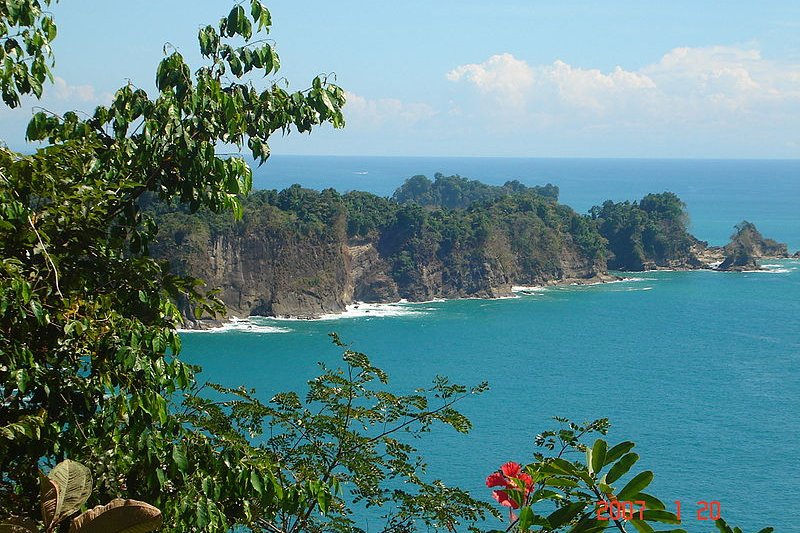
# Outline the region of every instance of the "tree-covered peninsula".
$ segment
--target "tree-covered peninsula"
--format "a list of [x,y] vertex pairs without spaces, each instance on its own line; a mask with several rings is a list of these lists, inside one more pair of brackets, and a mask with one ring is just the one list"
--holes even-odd
[[340,193],[333,189],[318,191],[296,185],[281,191],[259,189],[243,200],[243,217],[240,221],[204,209],[197,213],[150,200],[146,205],[159,222],[159,235],[151,247],[156,256],[170,261],[179,272],[204,279],[210,288],[220,288],[219,296],[232,315],[313,317],[342,311],[353,302],[426,301],[439,298],[496,297],[510,296],[514,286],[600,282],[615,279],[607,270],[638,271],[659,268],[710,268],[724,261],[726,249],[713,248],[689,234],[686,206],[674,193],[649,194],[637,202],[605,202],[584,216],[558,201],[557,186],[528,187],[515,180],[496,187],[462,177],[436,174],[433,181],[424,176],[412,176],[388,198],[357,191]]

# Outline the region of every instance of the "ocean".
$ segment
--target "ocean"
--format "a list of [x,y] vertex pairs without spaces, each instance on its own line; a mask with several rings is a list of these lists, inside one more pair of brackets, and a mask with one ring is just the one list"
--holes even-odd
[[[500,300],[471,300],[360,306],[345,314],[314,321],[256,319],[211,332],[184,332],[183,359],[203,366],[206,380],[256,388],[265,401],[278,391],[303,390],[305,381],[318,374],[317,362],[340,365],[340,352],[326,336],[332,330],[390,374],[390,386],[398,392],[411,392],[441,374],[466,385],[488,380],[491,390],[458,405],[475,426],[468,436],[440,430],[415,443],[429,463],[429,476],[468,489],[477,497],[493,501],[483,481],[500,463],[531,461],[536,434],[553,426],[553,415],[580,420],[611,418],[610,443],[635,440],[641,460],[636,467],[656,472],[651,489],[672,511],[679,500],[687,532],[708,533],[715,529],[712,522],[697,520],[698,501],[720,501],[723,517],[748,532],[771,524],[779,532],[797,531],[800,464],[800,260],[767,261],[767,271],[750,273],[690,272],[652,272],[628,274],[625,281],[601,285],[554,287]],[[255,187],[283,188],[293,183],[315,188],[359,189],[387,196],[406,178],[416,174],[457,174],[495,184],[514,178],[530,185],[552,182],[561,188],[561,201],[583,212],[607,199],[636,199],[649,192],[675,191],[687,204],[694,235],[713,244],[725,244],[736,223],[747,218],[767,236],[789,244],[791,252],[800,247],[800,161],[624,160],[299,157],[275,157],[255,173]]]

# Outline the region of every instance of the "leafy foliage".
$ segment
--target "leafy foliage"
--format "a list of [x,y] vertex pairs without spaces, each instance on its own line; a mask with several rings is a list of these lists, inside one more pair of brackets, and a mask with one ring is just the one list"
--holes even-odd
[[[253,507],[266,514],[281,498],[253,493],[240,479],[269,475],[273,467],[256,448],[192,425],[180,412],[183,396],[194,390],[197,369],[178,360],[181,344],[176,328],[181,319],[174,302],[181,297],[194,300],[199,311],[213,313],[221,309],[211,296],[199,292],[197,280],[172,274],[167,265],[146,255],[157,226],[139,207],[144,193],[185,203],[188,210],[241,211],[240,197],[251,187],[251,170],[241,157],[217,155],[220,144],[245,148],[262,163],[269,154],[267,140],[273,132],[306,131],[324,122],[342,126],[343,90],[317,77],[309,89],[290,93],[279,84],[259,81],[278,72],[278,59],[272,47],[253,37],[270,29],[270,14],[258,0],[251,1],[249,13],[239,4],[215,27],[202,27],[198,40],[207,63],[192,71],[177,51],[168,51],[156,72],[158,92],[154,97],[130,84],[117,91],[110,106],[102,106],[86,119],[70,111],[60,116],[44,111],[33,116],[26,133],[30,140],[47,140],[47,145],[26,157],[0,147],[0,382],[0,518],[13,511],[33,516],[37,507],[38,467],[70,458],[94,465],[96,491],[89,499],[90,505],[109,498],[134,496],[157,504],[165,514],[165,531],[221,531],[255,520]],[[23,61],[32,64],[38,74],[42,58],[49,57],[49,40],[55,31],[38,2],[14,0],[0,4],[3,38],[12,39],[9,28],[31,37],[23,55],[6,39],[0,81],[15,106],[17,94],[40,91],[19,81]]]
[[533,193],[553,201],[558,201],[559,188],[551,184],[543,186],[528,187],[516,180],[506,182],[503,186],[491,186],[476,180],[471,180],[457,175],[445,176],[440,173],[435,173],[433,182],[423,175],[416,175],[406,180],[394,193],[392,198],[399,203],[416,203],[423,206],[434,206],[452,209],[469,207],[473,202],[484,202],[498,199],[511,194],[520,193]]
[[50,5],[51,0],[1,0],[0,5],[0,91],[4,103],[12,108],[20,106],[20,96],[30,94],[41,97],[44,84],[48,79],[52,80],[53,57],[50,43],[57,37],[57,28],[52,18],[43,9]]
[[590,212],[592,218],[596,223],[600,233],[608,242],[609,251],[608,266],[615,269],[626,270],[642,270],[656,266],[666,266],[669,261],[687,258],[695,240],[687,231],[688,218],[685,205],[674,193],[667,192],[656,194],[648,194],[639,202],[632,202],[627,201],[618,203],[607,201],[600,206],[593,207]]
[[[453,407],[456,402],[487,389],[486,383],[470,388],[451,383],[445,378],[437,377],[432,386],[403,396],[388,391],[388,375],[372,364],[366,355],[346,349],[343,355],[345,369],[330,369],[322,364],[322,375],[308,382],[309,388],[304,400],[295,392],[278,393],[265,405],[246,389],[229,389],[214,385],[215,390],[230,398],[220,401],[196,398],[187,403],[196,411],[193,424],[221,433],[219,425],[225,426],[231,435],[248,434],[258,439],[266,429],[264,445],[259,448],[279,469],[267,479],[255,478],[242,480],[258,492],[273,493],[288,485],[300,488],[273,516],[259,518],[253,527],[258,531],[359,531],[352,515],[352,504],[391,508],[386,518],[388,531],[413,531],[418,521],[428,527],[453,529],[460,524],[477,522],[491,512],[489,506],[472,498],[464,490],[448,487],[441,481],[426,482],[421,478],[426,466],[409,441],[425,434],[438,423],[465,434],[471,427],[470,421]],[[336,335],[332,334],[336,345],[344,346]]]

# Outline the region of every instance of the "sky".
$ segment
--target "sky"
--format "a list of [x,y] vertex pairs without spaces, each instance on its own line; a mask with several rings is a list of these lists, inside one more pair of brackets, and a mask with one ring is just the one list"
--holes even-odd
[[[275,24],[270,34],[281,57],[281,72],[295,90],[306,88],[317,74],[332,74],[347,94],[345,130],[323,127],[309,135],[292,134],[271,139],[272,153],[336,155],[706,158],[800,158],[800,3],[795,0],[745,1],[670,0],[540,1],[407,0],[402,2],[291,0],[267,2]],[[21,110],[0,109],[0,138],[13,148],[24,150],[24,129],[35,105],[58,113],[71,109],[91,111],[95,105],[109,102],[115,90],[129,81],[153,94],[155,69],[167,43],[179,50],[194,67],[200,65],[196,36],[198,28],[227,14],[234,3],[220,0],[117,1],[63,0],[52,8],[57,24],[55,83],[47,88],[41,103],[28,99]]]

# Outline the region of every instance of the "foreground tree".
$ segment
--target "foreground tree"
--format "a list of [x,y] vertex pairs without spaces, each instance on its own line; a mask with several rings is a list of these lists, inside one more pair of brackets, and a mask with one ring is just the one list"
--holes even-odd
[[[386,378],[361,355],[346,351],[347,379],[330,370],[312,384],[311,404],[324,406],[313,415],[293,394],[279,395],[269,407],[245,391],[216,388],[215,401],[204,397],[194,368],[178,359],[181,346],[176,328],[183,320],[174,302],[187,297],[200,314],[222,310],[211,296],[200,292],[201,281],[172,274],[167,265],[148,257],[148,245],[158,228],[140,209],[143,194],[186,204],[189,210],[241,213],[240,200],[251,188],[252,171],[241,157],[217,155],[218,146],[245,147],[262,164],[269,155],[268,139],[276,130],[306,132],[325,122],[342,127],[343,90],[317,77],[305,91],[289,92],[275,82],[258,89],[253,80],[276,74],[280,62],[271,44],[253,37],[270,29],[270,13],[258,0],[236,6],[215,27],[206,26],[199,31],[200,51],[208,61],[193,72],[176,50],[168,53],[156,70],[158,93],[154,97],[130,84],[117,91],[110,106],[97,108],[92,117],[38,112],[29,123],[27,138],[48,143],[28,157],[0,148],[0,438],[0,531],[15,530],[23,517],[38,520],[39,528],[53,529],[89,506],[123,497],[150,502],[163,512],[164,531],[226,531],[239,524],[256,531],[353,530],[348,484],[371,506],[394,503],[387,530],[413,530],[415,519],[443,528],[482,518],[487,507],[458,490],[422,481],[413,448],[394,436],[400,428],[418,436],[437,421],[465,432],[469,423],[451,407],[467,390],[440,380],[428,391],[400,397],[368,385]],[[37,0],[0,2],[5,58],[0,69],[0,82],[8,105],[18,105],[21,94],[40,95],[55,27]],[[61,521],[38,511],[42,481],[36,472],[68,458],[91,468],[95,490],[64,511]],[[386,483],[398,477],[412,484],[414,491],[388,489]],[[271,440],[257,444],[267,426]],[[360,428],[385,428],[367,435]],[[427,408],[438,396],[442,405]]]
[[[0,516],[13,512],[36,517],[39,467],[70,457],[92,466],[97,488],[89,504],[132,494],[163,509],[167,531],[226,530],[233,524],[253,521],[252,507],[273,510],[282,498],[274,497],[247,508],[255,493],[240,480],[268,478],[274,466],[255,448],[199,430],[178,415],[183,393],[193,387],[196,369],[179,361],[180,339],[175,330],[182,320],[173,302],[180,296],[196,300],[199,310],[214,311],[218,306],[198,291],[199,281],[172,275],[167,266],[147,257],[147,244],[158,228],[140,212],[138,201],[145,192],[187,203],[191,209],[239,210],[239,197],[249,191],[253,174],[242,158],[217,155],[218,145],[245,147],[261,163],[269,156],[268,139],[275,131],[308,131],[324,121],[342,127],[343,90],[317,77],[306,91],[289,92],[274,82],[258,88],[253,80],[276,74],[280,62],[272,46],[253,36],[270,31],[270,13],[258,0],[236,6],[215,26],[206,26],[199,31],[200,49],[207,62],[193,72],[176,50],[166,54],[156,73],[158,92],[154,97],[130,84],[118,90],[110,106],[101,106],[87,119],[69,111],[60,116],[45,112],[34,114],[27,131],[28,140],[48,143],[28,157],[0,148],[0,405]],[[5,55],[0,67],[0,88],[8,105],[18,105],[20,94],[40,95],[55,26],[36,0],[0,2],[0,37]],[[281,497],[297,497],[305,489],[288,487]]]

